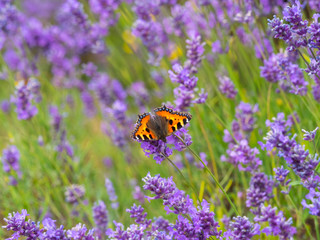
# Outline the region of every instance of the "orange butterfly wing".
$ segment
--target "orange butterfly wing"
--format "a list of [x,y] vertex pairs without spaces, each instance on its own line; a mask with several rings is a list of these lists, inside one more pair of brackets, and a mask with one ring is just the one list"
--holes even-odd
[[138,115],[138,119],[136,123],[136,127],[134,131],[132,133],[132,138],[138,140],[144,140],[142,141],[149,140],[158,140],[157,136],[151,131],[147,128],[147,124],[150,119],[150,113],[145,113],[141,115]]
[[179,112],[172,110],[172,109],[165,106],[162,106],[162,107],[154,109],[155,114],[164,117],[168,120],[168,129],[169,135],[178,130],[184,126],[192,119],[192,115],[188,113],[183,112]]

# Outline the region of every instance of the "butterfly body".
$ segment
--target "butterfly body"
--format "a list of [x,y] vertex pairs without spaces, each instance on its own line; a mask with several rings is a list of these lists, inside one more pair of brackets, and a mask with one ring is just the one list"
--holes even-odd
[[161,140],[166,143],[166,137],[170,135],[184,126],[190,121],[192,117],[190,113],[178,112],[173,110],[163,105],[162,107],[154,109],[155,114],[145,113],[141,115],[138,115],[138,119],[136,125],[136,127],[132,134],[132,138],[138,140],[146,141],[157,140]]

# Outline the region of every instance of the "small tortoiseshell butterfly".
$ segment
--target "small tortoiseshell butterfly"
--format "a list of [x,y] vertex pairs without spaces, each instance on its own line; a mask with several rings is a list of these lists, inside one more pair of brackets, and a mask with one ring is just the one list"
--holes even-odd
[[166,137],[172,134],[172,133],[186,125],[191,119],[192,115],[188,113],[180,112],[175,111],[169,108],[164,105],[164,106],[154,109],[155,114],[145,113],[141,115],[138,115],[138,119],[136,123],[136,127],[132,134],[132,138],[134,139],[146,141],[149,140],[161,140],[166,143]]

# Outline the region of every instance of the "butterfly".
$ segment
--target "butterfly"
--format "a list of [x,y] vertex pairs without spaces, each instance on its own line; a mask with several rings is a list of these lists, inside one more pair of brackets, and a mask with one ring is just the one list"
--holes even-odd
[[166,143],[166,137],[171,135],[174,132],[178,130],[187,124],[191,119],[192,115],[188,113],[175,111],[174,110],[163,105],[162,107],[156,108],[154,110],[154,114],[149,113],[145,113],[141,115],[138,115],[138,119],[136,123],[136,127],[132,134],[133,139],[146,141],[151,140],[161,140]]

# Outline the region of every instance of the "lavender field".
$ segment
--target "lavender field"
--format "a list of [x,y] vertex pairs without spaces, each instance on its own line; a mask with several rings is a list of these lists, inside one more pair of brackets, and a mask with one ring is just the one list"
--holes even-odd
[[314,0],[97,0],[0,0],[0,239],[55,240],[101,240],[110,239],[133,240],[208,239],[227,240],[268,239],[274,240],[307,239],[320,239],[320,158],[319,154],[320,98],[320,0]]

